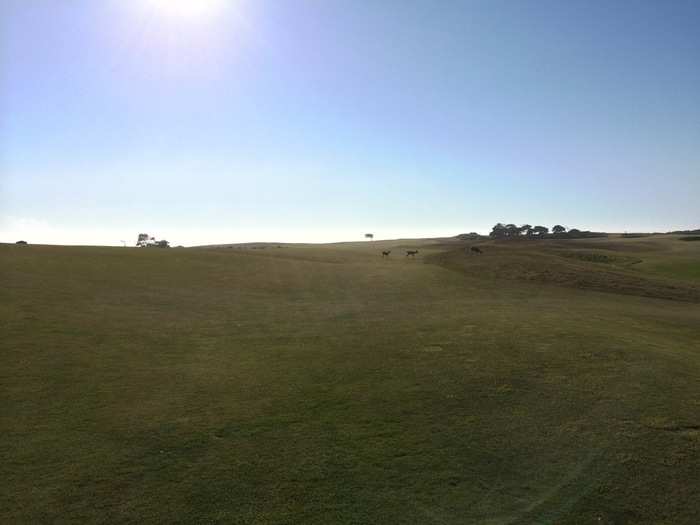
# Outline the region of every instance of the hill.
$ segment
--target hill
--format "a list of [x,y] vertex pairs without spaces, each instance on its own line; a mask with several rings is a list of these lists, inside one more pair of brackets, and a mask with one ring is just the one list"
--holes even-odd
[[[527,241],[402,240],[260,249],[205,248],[170,250],[0,245],[2,348],[0,355],[2,480],[0,520],[5,523],[78,522],[199,523],[455,523],[524,524],[535,523],[696,523],[700,510],[700,396],[700,243],[682,242],[678,236]],[[408,249],[420,250],[415,259],[404,257]],[[470,255],[474,243],[484,254]]]

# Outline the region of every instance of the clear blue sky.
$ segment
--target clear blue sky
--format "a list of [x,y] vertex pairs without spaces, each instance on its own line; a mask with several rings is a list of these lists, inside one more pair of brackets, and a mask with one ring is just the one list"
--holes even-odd
[[144,231],[177,244],[260,240],[321,241],[360,239],[367,230],[379,238],[485,232],[498,221],[620,231],[700,228],[700,1],[574,1],[234,0],[196,14],[184,0],[176,10],[163,0],[1,0],[0,19],[0,241],[118,244]]

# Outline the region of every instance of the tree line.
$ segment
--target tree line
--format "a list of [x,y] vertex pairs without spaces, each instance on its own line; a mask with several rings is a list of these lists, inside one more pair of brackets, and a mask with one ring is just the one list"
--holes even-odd
[[146,233],[139,233],[136,245],[138,247],[149,247],[168,248],[171,246],[167,240],[156,240],[156,238]]
[[539,225],[533,226],[529,224],[523,224],[519,226],[511,223],[505,224],[500,222],[493,226],[492,230],[488,236],[499,239],[504,238],[515,238],[519,237],[530,238],[543,238],[547,237],[564,238],[596,237],[607,236],[607,234],[602,232],[592,232],[587,230],[583,231],[576,228],[569,229],[559,224],[552,226],[551,231],[548,227]]

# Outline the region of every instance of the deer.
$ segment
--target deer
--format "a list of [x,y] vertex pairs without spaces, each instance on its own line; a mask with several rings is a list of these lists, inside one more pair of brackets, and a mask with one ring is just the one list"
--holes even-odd
[[382,251],[382,257],[388,257],[390,255],[391,251],[392,250],[388,250],[386,251]]
[[406,253],[406,257],[412,256],[410,257],[416,257],[414,256],[420,252],[417,250],[407,250]]
[[476,246],[472,246],[470,249],[470,253],[471,252],[474,254],[483,254],[483,252],[480,248]]

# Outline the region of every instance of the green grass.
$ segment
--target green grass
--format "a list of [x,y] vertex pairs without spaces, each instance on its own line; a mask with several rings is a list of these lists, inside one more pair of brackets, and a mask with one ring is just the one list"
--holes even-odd
[[689,261],[675,261],[671,263],[659,263],[653,266],[653,271],[675,278],[700,281],[700,261],[687,260]]
[[700,243],[677,242],[687,238],[680,236],[665,236],[666,242],[662,241],[656,244],[661,248],[652,253],[647,253],[645,259],[641,265],[641,269],[646,270],[664,276],[672,278],[700,282]]
[[[700,297],[692,272],[663,269],[700,261],[700,246],[667,236],[649,238],[483,243],[484,256],[465,254],[466,242],[405,241],[255,249],[141,250],[0,245],[2,347],[0,364],[2,480],[0,523],[364,523],[419,524],[642,523],[695,524],[700,511]],[[420,248],[416,261],[402,257],[402,249]],[[393,255],[382,261],[379,250],[390,248]]]

